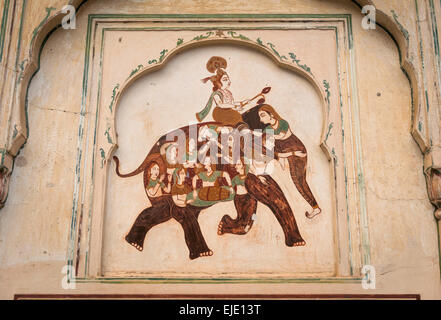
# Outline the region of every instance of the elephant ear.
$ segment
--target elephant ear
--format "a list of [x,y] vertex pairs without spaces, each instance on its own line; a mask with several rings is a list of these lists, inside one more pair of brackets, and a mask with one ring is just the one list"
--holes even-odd
[[267,126],[262,123],[261,124],[260,118],[258,113],[260,106],[260,105],[257,106],[252,108],[246,112],[242,114],[242,117],[245,123],[247,123],[250,129],[253,130],[258,130],[258,129],[262,130]]

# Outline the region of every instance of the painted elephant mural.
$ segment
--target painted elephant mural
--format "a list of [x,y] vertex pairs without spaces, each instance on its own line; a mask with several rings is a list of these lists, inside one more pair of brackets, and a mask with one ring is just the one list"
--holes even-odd
[[[150,151],[141,165],[133,172],[126,174],[120,174],[118,157],[114,157],[116,164],[116,173],[122,178],[129,178],[143,173],[146,193],[151,203],[151,207],[145,209],[140,213],[126,237],[126,241],[142,252],[147,232],[155,226],[174,218],[182,226],[191,259],[213,255],[205,240],[198,222],[198,218],[202,211],[220,202],[233,201],[237,212],[236,218],[225,215],[218,224],[218,235],[227,233],[241,235],[248,233],[254,222],[258,202],[264,204],[273,212],[284,232],[286,245],[290,247],[307,245],[300,233],[292,210],[283,192],[275,180],[265,172],[270,160],[264,158],[269,155],[266,139],[258,140],[263,142],[262,152],[249,159],[245,155],[244,139],[240,139],[239,155],[233,159],[232,154],[235,139],[233,137],[237,130],[216,122],[205,122],[181,128],[161,137]],[[291,133],[292,141],[283,141],[286,150],[282,150],[276,138],[274,145],[275,157],[280,160],[282,155],[287,160],[293,180],[300,192],[314,207],[319,208],[306,182],[306,150],[301,142]],[[259,131],[266,116],[273,117],[268,110],[269,105],[258,105],[243,115],[245,129],[240,134],[244,137],[244,131],[252,136],[249,132]],[[178,141],[183,134],[186,146],[183,152],[178,150]],[[221,140],[228,141],[228,150],[222,150]],[[191,131],[197,132],[197,140],[191,137]],[[308,218],[312,218],[312,214],[307,213]]]
[[[275,159],[279,161],[283,169],[288,169],[296,188],[313,209],[305,214],[310,220],[319,214],[321,210],[306,180],[307,150],[303,143],[293,134],[287,121],[283,119],[271,105],[266,104],[266,95],[271,91],[270,87],[265,88],[252,99],[236,102],[230,90],[231,80],[226,72],[227,62],[223,57],[212,57],[207,64],[207,70],[213,74],[201,81],[213,83],[213,89],[206,105],[196,116],[199,123],[177,129],[161,137],[152,148],[141,165],[133,173],[121,174],[119,168],[119,159],[115,157],[117,175],[122,178],[128,178],[143,173],[145,191],[151,203],[151,207],[144,209],[139,215],[125,238],[128,243],[140,251],[143,251],[145,236],[151,228],[174,218],[182,226],[191,259],[214,254],[207,245],[198,222],[198,218],[202,211],[221,202],[233,201],[237,212],[236,218],[225,215],[218,224],[217,229],[219,236],[227,233],[239,235],[247,234],[253,225],[256,216],[257,202],[264,204],[273,212],[284,232],[286,245],[290,247],[307,245],[300,233],[292,210],[283,192],[277,183],[271,176],[271,166]],[[245,111],[246,106],[259,99],[255,107]],[[211,112],[214,122],[202,122]]]

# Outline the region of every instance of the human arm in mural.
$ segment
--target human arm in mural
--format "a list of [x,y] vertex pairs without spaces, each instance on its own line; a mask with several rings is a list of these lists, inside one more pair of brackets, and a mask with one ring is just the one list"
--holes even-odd
[[163,195],[163,193],[170,193],[171,189],[170,177],[167,185],[164,183],[165,175],[161,175],[159,181],[155,181],[151,180],[150,181],[148,188],[146,189],[149,196],[154,197],[158,197]]
[[232,185],[232,181],[230,175],[229,176],[228,172],[223,172],[222,175],[222,177],[226,180],[231,193],[234,194],[233,186]]
[[219,94],[214,96],[214,101],[217,107],[225,109],[233,109],[239,111],[243,111],[245,105],[249,104],[250,102],[250,100],[238,101],[234,101],[233,97],[231,95],[231,101],[224,102]]
[[202,80],[206,84],[209,80],[213,85],[212,93],[204,109],[195,116],[200,123],[209,115],[214,104],[215,107],[212,114],[214,121],[222,124],[222,125],[235,127],[244,122],[243,121],[240,111],[243,111],[243,107],[250,102],[250,100],[238,101],[240,102],[234,100],[233,95],[229,89],[231,85],[231,81],[229,76],[225,70],[227,66],[227,62],[225,58],[215,56],[210,59],[207,64],[207,71],[215,74]]

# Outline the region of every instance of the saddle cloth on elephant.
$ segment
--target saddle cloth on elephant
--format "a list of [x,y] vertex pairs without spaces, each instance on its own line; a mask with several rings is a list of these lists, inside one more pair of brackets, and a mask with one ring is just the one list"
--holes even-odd
[[231,195],[230,192],[227,188],[219,186],[214,186],[212,187],[206,187],[202,188],[199,192],[199,198],[204,201],[216,201],[214,202],[220,201],[224,201],[230,198]]

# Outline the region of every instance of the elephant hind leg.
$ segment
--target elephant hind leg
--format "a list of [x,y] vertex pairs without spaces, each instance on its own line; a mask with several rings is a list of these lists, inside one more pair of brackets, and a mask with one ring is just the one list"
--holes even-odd
[[155,226],[162,223],[166,222],[172,218],[170,211],[170,207],[166,199],[161,199],[153,204],[153,206],[145,209],[139,214],[132,227],[129,233],[126,235],[125,240],[139,251],[143,251],[144,242],[148,231]]
[[248,194],[243,195],[236,195],[234,202],[237,212],[237,218],[233,219],[228,215],[224,216],[219,224],[218,233],[220,235],[227,233],[238,235],[243,235],[247,234],[250,230],[253,224],[253,216],[256,212],[257,206],[257,201]]
[[174,206],[173,210],[173,216],[181,225],[183,229],[186,243],[189,250],[189,256],[191,260],[206,256],[213,256],[213,251],[209,249],[201,231],[199,223],[197,219],[200,212],[200,210],[196,208],[189,206],[182,208],[183,207]]
[[256,175],[249,174],[246,181],[246,187],[251,196],[268,207],[270,208],[280,224],[285,235],[285,244],[290,247],[297,246],[304,246],[306,243],[301,236],[292,210],[287,200],[282,191],[274,179],[269,176],[262,177],[263,182]]

